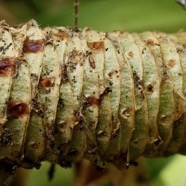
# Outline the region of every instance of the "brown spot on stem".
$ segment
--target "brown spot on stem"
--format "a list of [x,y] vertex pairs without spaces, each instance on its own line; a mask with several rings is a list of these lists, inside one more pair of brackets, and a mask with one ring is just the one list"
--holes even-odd
[[67,39],[70,38],[69,34],[67,32],[60,30],[59,29],[57,33],[55,33],[53,34],[61,40]]
[[94,69],[96,68],[95,62],[92,56],[90,54],[89,58],[89,62],[90,66]]
[[26,39],[24,42],[23,48],[23,52],[26,53],[33,53],[31,52],[35,53],[43,51],[45,42],[44,41],[43,39],[37,40],[32,40]]
[[92,96],[86,98],[86,102],[85,103],[89,105],[98,105],[98,99]]
[[87,42],[88,47],[93,50],[100,50],[104,49],[104,42],[102,41],[99,41],[95,42]]
[[54,77],[50,77],[44,76],[40,78],[39,85],[43,88],[49,88],[54,86],[55,78]]
[[149,39],[144,42],[148,45],[155,45],[156,43],[151,39]]
[[21,101],[10,101],[8,104],[8,113],[10,116],[19,117],[24,116],[22,115],[28,114],[29,110],[28,104],[25,103]]
[[153,92],[153,86],[154,85],[150,84],[148,85],[147,86],[147,91],[149,92]]
[[15,61],[13,59],[9,58],[4,58],[6,59],[0,59],[0,76],[8,76],[13,74],[13,72]]
[[108,74],[109,78],[112,78],[113,72],[109,72]]
[[169,59],[168,66],[172,68],[175,66],[175,60],[171,59],[170,61]]
[[134,54],[131,50],[129,53],[128,51],[128,56],[132,57],[131,58],[135,55]]

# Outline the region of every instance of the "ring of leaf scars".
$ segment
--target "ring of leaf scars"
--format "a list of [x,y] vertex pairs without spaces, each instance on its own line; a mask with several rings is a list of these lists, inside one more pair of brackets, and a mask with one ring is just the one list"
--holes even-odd
[[109,33],[98,32],[90,29],[85,29],[76,31],[67,27],[49,27],[41,29],[33,19],[25,24],[12,27],[3,22],[0,23],[0,152],[0,161],[28,168],[37,167],[45,160],[66,167],[78,162],[84,158],[101,167],[106,163],[110,162],[118,166],[124,166],[133,162],[141,156],[154,157],[170,155],[176,153],[185,153],[186,140],[185,136],[186,130],[185,112],[186,104],[186,33],[167,34],[155,32],[145,32],[140,34],[116,31]]

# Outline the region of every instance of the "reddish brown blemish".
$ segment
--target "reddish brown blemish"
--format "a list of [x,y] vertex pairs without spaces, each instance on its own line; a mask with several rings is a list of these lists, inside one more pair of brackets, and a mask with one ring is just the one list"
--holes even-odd
[[150,84],[148,85],[147,86],[147,91],[149,92],[153,92],[153,86],[154,85]]
[[103,41],[99,41],[97,42],[87,42],[87,45],[90,49],[95,50],[99,50],[104,49],[104,42]]
[[29,109],[28,104],[25,103],[21,101],[10,101],[8,105],[8,113],[10,116],[19,117],[23,116],[24,115],[29,113]]
[[98,99],[92,96],[86,98],[86,103],[90,105],[98,105],[99,102]]
[[112,78],[113,72],[109,72],[108,74],[109,78]]
[[31,40],[27,39],[24,41],[23,52],[26,53],[33,53],[31,52],[36,53],[42,51],[43,51],[45,42],[44,41],[43,39],[37,40]]
[[39,83],[39,85],[43,88],[49,88],[54,86],[55,78],[54,77],[50,77],[44,76],[46,77],[41,77]]
[[131,58],[135,55],[134,54],[131,50],[128,54]]
[[92,56],[90,54],[89,58],[89,62],[90,66],[94,69],[96,68],[95,62]]
[[56,33],[54,33],[54,37],[55,36],[61,40],[66,39],[68,39],[70,37],[69,34],[68,34],[65,32],[61,30],[57,30],[59,31]]
[[175,60],[171,59],[170,61],[169,59],[168,66],[172,68],[172,66],[173,68],[175,64]]
[[14,60],[10,58],[6,58],[4,59],[0,59],[0,76],[7,76],[12,75],[14,67]]
[[156,44],[153,40],[149,39],[144,42],[148,45],[155,45]]

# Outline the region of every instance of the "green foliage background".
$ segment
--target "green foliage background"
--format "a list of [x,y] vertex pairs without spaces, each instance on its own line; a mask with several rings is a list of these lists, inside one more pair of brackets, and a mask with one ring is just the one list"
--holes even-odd
[[[107,31],[116,30],[140,31],[149,30],[155,31],[156,30],[168,32],[174,32],[186,28],[185,19],[186,21],[186,12],[173,0],[80,0],[79,13],[79,27],[91,27],[97,30]],[[16,17],[15,22],[17,23],[24,22],[32,18],[37,20],[42,26],[51,25],[64,25],[73,26],[73,0],[0,0],[5,3],[10,9],[12,14]]]
[[[90,27],[100,31],[123,30],[134,32],[138,32],[148,30],[154,31],[175,32],[186,28],[186,12],[173,0],[80,0],[79,15],[79,25],[81,28],[86,27]],[[30,19],[36,19],[41,26],[50,26],[54,25],[73,26],[73,0],[0,0],[0,19],[8,20],[9,24],[14,24],[28,21]],[[185,175],[186,169],[186,158],[179,155],[168,158],[146,159],[149,171],[149,176],[152,186],[186,186],[186,181]],[[49,164],[45,163],[40,170],[33,170],[29,177],[29,186],[38,186],[36,185],[45,186],[49,185],[51,186],[72,185],[73,181],[73,169],[66,170],[59,167],[57,169],[56,174],[52,182],[48,182],[47,175]]]

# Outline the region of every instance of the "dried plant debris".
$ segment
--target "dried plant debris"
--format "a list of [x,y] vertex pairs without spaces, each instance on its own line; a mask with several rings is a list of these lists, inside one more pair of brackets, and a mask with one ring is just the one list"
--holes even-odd
[[77,31],[67,27],[57,27],[40,29],[36,21],[32,20],[27,23],[16,27],[11,27],[4,22],[0,22],[0,161],[10,164],[27,168],[39,167],[41,162],[46,160],[52,163],[67,167],[86,159],[99,167],[103,167],[107,162],[112,163],[119,167],[127,167],[134,162],[141,156],[155,157],[169,155],[180,152],[185,155],[186,116],[186,35],[183,31],[175,34],[167,34],[155,32],[131,33],[117,31],[110,33],[98,32],[87,28]]

